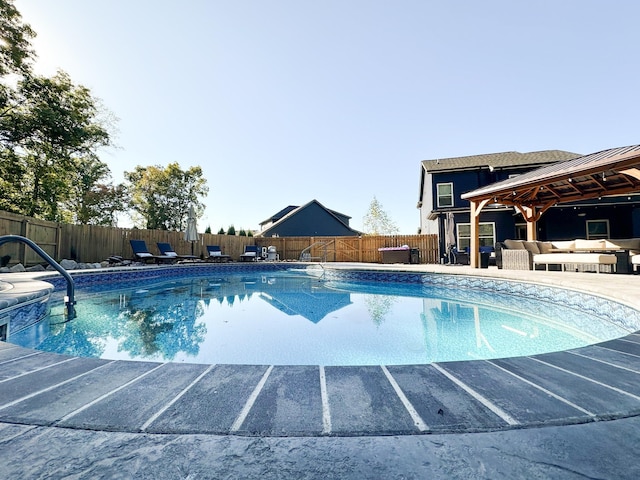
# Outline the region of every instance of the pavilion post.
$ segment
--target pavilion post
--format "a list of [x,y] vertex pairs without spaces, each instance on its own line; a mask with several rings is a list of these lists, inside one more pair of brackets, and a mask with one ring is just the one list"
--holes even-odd
[[470,222],[470,250],[469,254],[470,264],[473,268],[479,268],[479,216],[482,206],[479,206],[475,201],[471,201]]
[[533,241],[537,240],[537,221],[533,219],[527,221],[527,240],[529,241]]

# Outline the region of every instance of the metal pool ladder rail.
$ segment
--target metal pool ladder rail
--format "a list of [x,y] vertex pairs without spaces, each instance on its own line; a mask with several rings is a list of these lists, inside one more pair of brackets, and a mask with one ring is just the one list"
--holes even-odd
[[[335,240],[331,240],[329,241],[318,241],[305,248],[300,254],[299,261],[310,262],[316,260],[322,262],[327,262],[327,246],[335,243]],[[323,247],[323,255],[320,257],[311,257],[311,250],[315,247]]]
[[11,242],[23,243],[29,246],[41,257],[64,277],[67,283],[67,294],[65,297],[65,304],[67,320],[75,318],[76,314],[74,306],[75,304],[74,294],[75,286],[74,281],[70,274],[63,268],[39,246],[34,242],[28,238],[16,235],[7,235],[3,236],[0,236],[0,245]]

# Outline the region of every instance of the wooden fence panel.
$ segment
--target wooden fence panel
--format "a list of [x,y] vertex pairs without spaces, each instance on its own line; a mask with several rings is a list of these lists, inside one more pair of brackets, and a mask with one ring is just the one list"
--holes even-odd
[[[0,235],[12,234],[25,236],[36,242],[50,255],[58,261],[64,258],[90,263],[102,261],[113,255],[119,255],[127,259],[134,258],[129,239],[144,240],[152,253],[159,254],[156,242],[169,242],[178,254],[192,254],[205,259],[207,245],[219,245],[224,253],[237,261],[247,245],[257,245],[262,248],[275,246],[281,260],[299,260],[301,252],[314,244],[310,252],[312,259],[324,259],[330,262],[356,262],[379,263],[382,259],[379,248],[407,245],[420,250],[420,263],[438,263],[439,257],[437,235],[400,235],[347,237],[245,237],[214,234],[200,234],[200,239],[192,244],[184,240],[183,232],[119,228],[85,225],[57,224],[0,211]],[[12,255],[11,264],[22,263],[26,266],[42,263],[40,258],[20,244],[12,244],[0,246],[0,255]]]
[[[6,212],[0,212],[0,235],[24,235],[24,227],[26,224],[26,218],[22,216],[17,215]],[[13,243],[10,243],[0,246],[0,256],[10,255],[11,259],[11,263],[19,263],[24,259],[25,249],[24,245]]]
[[[59,225],[56,223],[15,214],[7,212],[0,212],[0,235],[18,235],[26,237],[32,240],[36,243],[49,255],[55,259],[58,256],[60,236]],[[11,243],[0,246],[0,256],[11,255],[11,264],[20,263],[27,265],[31,265],[42,262],[41,258],[29,247],[20,243]]]

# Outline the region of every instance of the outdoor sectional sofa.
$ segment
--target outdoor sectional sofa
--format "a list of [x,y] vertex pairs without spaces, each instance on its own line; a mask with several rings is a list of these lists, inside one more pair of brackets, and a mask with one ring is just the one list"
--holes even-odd
[[496,263],[499,268],[514,270],[531,270],[543,266],[547,271],[550,265],[557,266],[562,270],[607,272],[629,273],[640,264],[640,238],[615,240],[589,240],[579,239],[568,241],[555,241],[549,242],[514,240],[508,240],[496,243]]

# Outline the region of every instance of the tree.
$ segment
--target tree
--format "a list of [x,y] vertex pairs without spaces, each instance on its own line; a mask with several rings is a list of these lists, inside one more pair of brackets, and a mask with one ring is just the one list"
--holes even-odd
[[[110,177],[108,167],[97,159],[97,149],[111,144],[109,129],[111,125],[104,115],[107,111],[86,87],[75,85],[66,73],[60,71],[52,78],[34,76],[31,71],[31,61],[36,57],[29,41],[36,36],[30,26],[22,23],[21,15],[10,0],[0,0],[0,209],[50,220],[105,224],[114,219],[115,212],[122,209],[123,189],[99,182]],[[18,76],[14,81],[4,81],[8,75]]]
[[3,158],[11,158],[14,164],[11,170],[5,166],[1,172],[5,181],[0,187],[2,196],[11,197],[20,207],[20,213],[49,220],[58,221],[64,220],[64,213],[61,209],[62,204],[68,201],[72,186],[72,179],[77,170],[78,158],[97,158],[97,150],[111,144],[108,127],[102,119],[96,100],[86,87],[75,85],[66,73],[60,71],[52,78],[28,75],[18,82],[17,89],[0,117],[0,146]]
[[203,212],[204,206],[200,199],[206,196],[208,191],[201,167],[197,166],[182,171],[178,163],[171,163],[165,168],[158,166],[151,166],[147,167],[137,166],[133,172],[124,172],[130,197],[131,207],[138,216],[134,221],[141,228],[179,231],[185,229],[189,207],[193,206],[197,213]]
[[227,230],[227,235],[235,236],[236,235],[236,231],[234,225],[230,225],[230,226]]
[[396,225],[389,217],[387,213],[383,210],[382,206],[378,201],[375,195],[369,207],[368,213],[365,216],[363,222],[363,228],[366,234],[377,235],[390,235],[399,233]]
[[96,158],[92,157],[77,158],[75,170],[72,172],[70,198],[64,205],[63,217],[71,223],[111,226],[115,226],[117,222],[117,213],[126,211],[127,199],[126,188],[122,185],[113,185],[107,182],[110,177],[110,172],[107,166]]
[[27,73],[30,69],[30,62],[36,56],[31,46],[31,41],[36,35],[29,25],[22,23],[22,18],[18,10],[15,8],[13,0],[0,0],[0,76],[4,76],[11,73],[22,74]]
[[20,14],[13,4],[13,0],[0,0],[0,209],[18,213],[22,211],[21,203],[22,199],[20,182],[15,180],[21,179],[25,175],[24,166],[12,148],[7,148],[7,133],[3,127],[5,119],[16,105],[16,91],[1,79],[11,74],[22,75],[30,71],[30,61],[36,56],[29,43],[36,35],[29,25],[23,24]]
[[225,234],[225,231],[223,227],[222,226],[218,232],[218,234],[223,235]]

